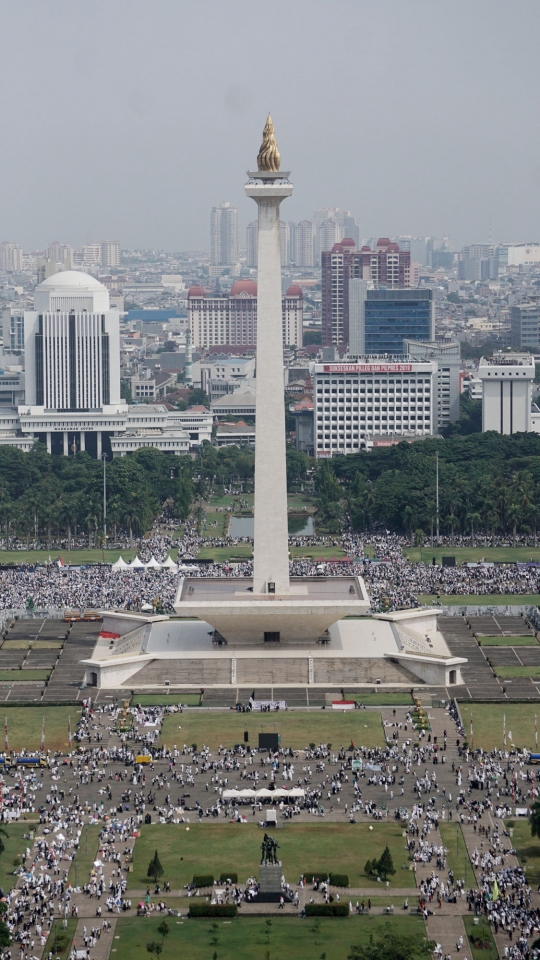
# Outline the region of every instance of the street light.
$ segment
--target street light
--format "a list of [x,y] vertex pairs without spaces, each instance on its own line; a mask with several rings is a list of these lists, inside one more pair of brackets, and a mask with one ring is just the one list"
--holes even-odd
[[105,540],[107,536],[107,502],[106,479],[106,467],[107,457],[106,453],[102,453],[103,465],[103,532]]

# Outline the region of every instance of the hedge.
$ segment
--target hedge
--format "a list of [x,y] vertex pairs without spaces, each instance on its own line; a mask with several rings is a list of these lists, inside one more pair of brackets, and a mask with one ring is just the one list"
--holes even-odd
[[238,910],[236,905],[190,904],[189,911],[189,918],[206,917],[236,917]]
[[348,904],[336,903],[338,904],[306,904],[305,909],[306,916],[345,917],[349,915],[349,908]]
[[330,885],[341,887],[349,887],[349,880],[348,875],[342,874],[338,874],[330,873],[329,877],[329,881]]
[[320,871],[304,871],[304,876],[307,882],[310,883],[316,878],[322,881],[327,881],[330,885],[342,887],[346,887],[349,886],[349,880],[348,875],[329,872],[325,869]]
[[208,887],[213,886],[214,882],[214,877],[211,875],[194,875],[192,882],[194,886],[201,887]]
[[229,881],[234,884],[238,884],[238,876],[236,872],[223,872],[220,874],[219,883],[225,883]]

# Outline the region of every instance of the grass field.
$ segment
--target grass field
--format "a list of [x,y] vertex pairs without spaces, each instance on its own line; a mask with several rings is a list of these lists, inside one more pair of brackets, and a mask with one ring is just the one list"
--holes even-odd
[[200,706],[200,696],[197,694],[188,694],[177,695],[169,694],[163,694],[135,695],[131,703],[135,706],[157,706],[178,705],[179,703],[190,706]]
[[[489,957],[497,957],[497,948],[487,919],[483,916],[476,918],[471,915],[464,915],[463,920],[469,942],[472,958],[472,960],[485,960],[486,954],[489,948]],[[472,938],[479,939],[485,943],[489,943],[489,946],[477,948],[473,947],[472,942]]]
[[[201,559],[211,559],[217,562],[222,562],[246,559],[251,559],[253,554],[252,544],[239,544],[228,547],[202,547],[197,556]],[[320,558],[324,560],[340,559],[345,556],[344,551],[337,547],[329,546],[305,546],[301,547],[290,547],[290,557],[308,557],[312,559]]]
[[[70,551],[63,548],[51,548],[51,550],[28,550],[8,551],[0,550],[0,562],[4,564],[9,563],[16,563],[39,564],[48,563],[50,559],[55,562],[60,555],[65,563],[74,565],[90,563],[100,563],[104,561],[111,564],[116,561],[120,555],[127,561],[133,559],[136,554],[135,549],[107,549],[103,551],[99,548],[74,550]],[[177,552],[175,548],[170,552],[174,554]]]
[[220,745],[230,747],[243,741],[244,730],[249,732],[250,744],[257,746],[259,732],[277,732],[281,738],[281,746],[302,749],[312,743],[331,743],[336,750],[341,746],[348,747],[352,740],[356,746],[384,746],[385,742],[380,713],[376,711],[354,711],[337,713],[331,710],[308,712],[289,711],[271,714],[253,713],[246,714],[230,711],[172,714],[164,718],[160,740],[169,746],[196,743],[199,748],[204,745],[215,751]]
[[[169,881],[173,890],[178,890],[191,881],[195,874],[209,873],[218,878],[222,872],[237,872],[240,884],[250,876],[258,876],[261,834],[256,822],[246,824],[206,822],[198,823],[194,818],[190,826],[159,824],[141,827],[141,835],[135,842],[133,870],[128,876],[128,889],[146,889],[148,881],[146,870],[157,849],[164,871],[162,881]],[[309,871],[348,873],[350,887],[372,887],[380,891],[381,887],[374,878],[366,876],[363,871],[366,860],[380,857],[387,843],[390,848],[396,873],[390,880],[391,887],[415,889],[415,880],[413,871],[402,869],[402,864],[409,862],[401,825],[394,821],[372,824],[327,823],[314,818],[312,823],[288,823],[276,833],[286,880],[295,885],[301,873]],[[248,806],[248,817],[253,817]]]
[[525,677],[536,677],[540,676],[540,665],[532,666],[510,665],[499,665],[491,667],[496,675],[502,679],[509,679]]
[[476,886],[474,874],[464,840],[461,828],[458,823],[440,822],[439,827],[444,846],[448,849],[447,858],[448,866],[453,871],[455,879],[464,879],[466,883],[466,887]]
[[88,824],[83,827],[78,849],[75,857],[71,864],[69,872],[69,882],[74,885],[82,885],[89,880],[92,867],[95,860],[98,849],[99,837],[102,827],[97,824]]
[[2,825],[8,836],[1,838],[6,848],[0,857],[0,888],[3,890],[4,894],[15,886],[18,878],[12,873],[15,869],[15,860],[20,858],[25,851],[27,847],[32,847],[32,843],[28,840],[23,839],[23,834],[28,834],[30,829],[35,828],[36,823],[21,820],[21,821]]
[[32,752],[40,749],[42,722],[45,717],[45,745],[47,750],[56,751],[64,751],[68,749],[68,718],[71,717],[71,727],[74,734],[81,710],[78,706],[54,706],[4,707],[0,708],[0,720],[7,716],[10,749],[17,752],[24,748]]
[[455,556],[457,565],[467,562],[479,562],[483,561],[499,563],[512,563],[520,561],[540,560],[540,547],[484,547],[429,547],[403,547],[403,555],[413,561],[431,565],[434,557],[439,565],[443,556]]
[[530,826],[528,820],[522,819],[516,819],[509,822],[514,824],[512,842],[516,850],[519,861],[526,873],[528,882],[537,886],[540,882],[540,840],[532,838]]
[[[383,917],[357,916],[333,919],[320,918],[318,923],[312,918],[301,921],[294,917],[272,916],[270,928],[262,917],[242,917],[229,921],[207,919],[195,920],[181,920],[167,919],[169,931],[162,956],[167,960],[172,957],[206,960],[217,957],[221,960],[278,960],[314,960],[327,957],[331,960],[346,960],[353,944],[367,946],[370,935],[382,933],[388,926],[402,934],[426,936],[422,918],[411,916],[396,916],[389,920]],[[157,930],[162,918],[155,915],[148,919],[119,918],[116,927],[116,960],[145,960],[148,956],[145,944],[153,940],[162,942]]]
[[460,702],[460,712],[468,735],[471,714],[473,719],[474,743],[475,748],[480,747],[488,751],[494,748],[503,749],[503,716],[506,716],[507,746],[511,743],[510,732],[516,745],[534,749],[535,743],[534,718],[535,714],[540,715],[540,704],[508,703],[468,703]]
[[5,670],[0,670],[0,682],[25,682],[44,681],[48,679],[51,673],[51,670],[35,669],[21,669]]
[[67,922],[67,927],[64,931],[62,921],[57,919],[53,922],[46,945],[44,949],[44,957],[50,953],[55,958],[59,958],[59,960],[67,960],[70,954],[71,946],[76,930],[78,921],[70,918]]
[[519,636],[515,637],[487,636],[477,636],[477,640],[481,646],[511,647],[524,646],[537,646],[538,642],[535,636]]
[[497,606],[516,605],[527,605],[536,606],[540,605],[540,595],[493,594],[489,595],[445,595],[441,594],[440,596],[432,595],[419,595],[419,600],[422,605],[435,605],[439,602],[441,605],[464,606],[478,606],[493,605]]
[[11,650],[42,649],[60,649],[63,645],[62,641],[58,640],[46,641],[48,640],[36,641],[32,641],[21,639],[5,640],[2,646],[2,651]]

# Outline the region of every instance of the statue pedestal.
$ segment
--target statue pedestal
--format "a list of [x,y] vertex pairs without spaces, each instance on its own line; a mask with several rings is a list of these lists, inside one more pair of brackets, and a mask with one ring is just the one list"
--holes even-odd
[[255,902],[278,902],[283,895],[286,902],[290,902],[290,897],[282,890],[281,885],[282,867],[281,863],[261,863],[259,870],[259,892],[255,898]]

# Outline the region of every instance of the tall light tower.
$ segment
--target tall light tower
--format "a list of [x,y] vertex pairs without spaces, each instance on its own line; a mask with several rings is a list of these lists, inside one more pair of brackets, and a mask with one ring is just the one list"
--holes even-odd
[[288,541],[285,416],[283,394],[282,299],[281,287],[280,203],[292,194],[293,188],[286,171],[280,171],[280,155],[275,138],[272,118],[268,115],[257,160],[258,171],[248,171],[249,180],[245,188],[247,196],[254,199],[258,207],[258,292],[257,315],[257,368],[256,373],[257,395],[254,518],[254,562],[253,595],[290,593]]

